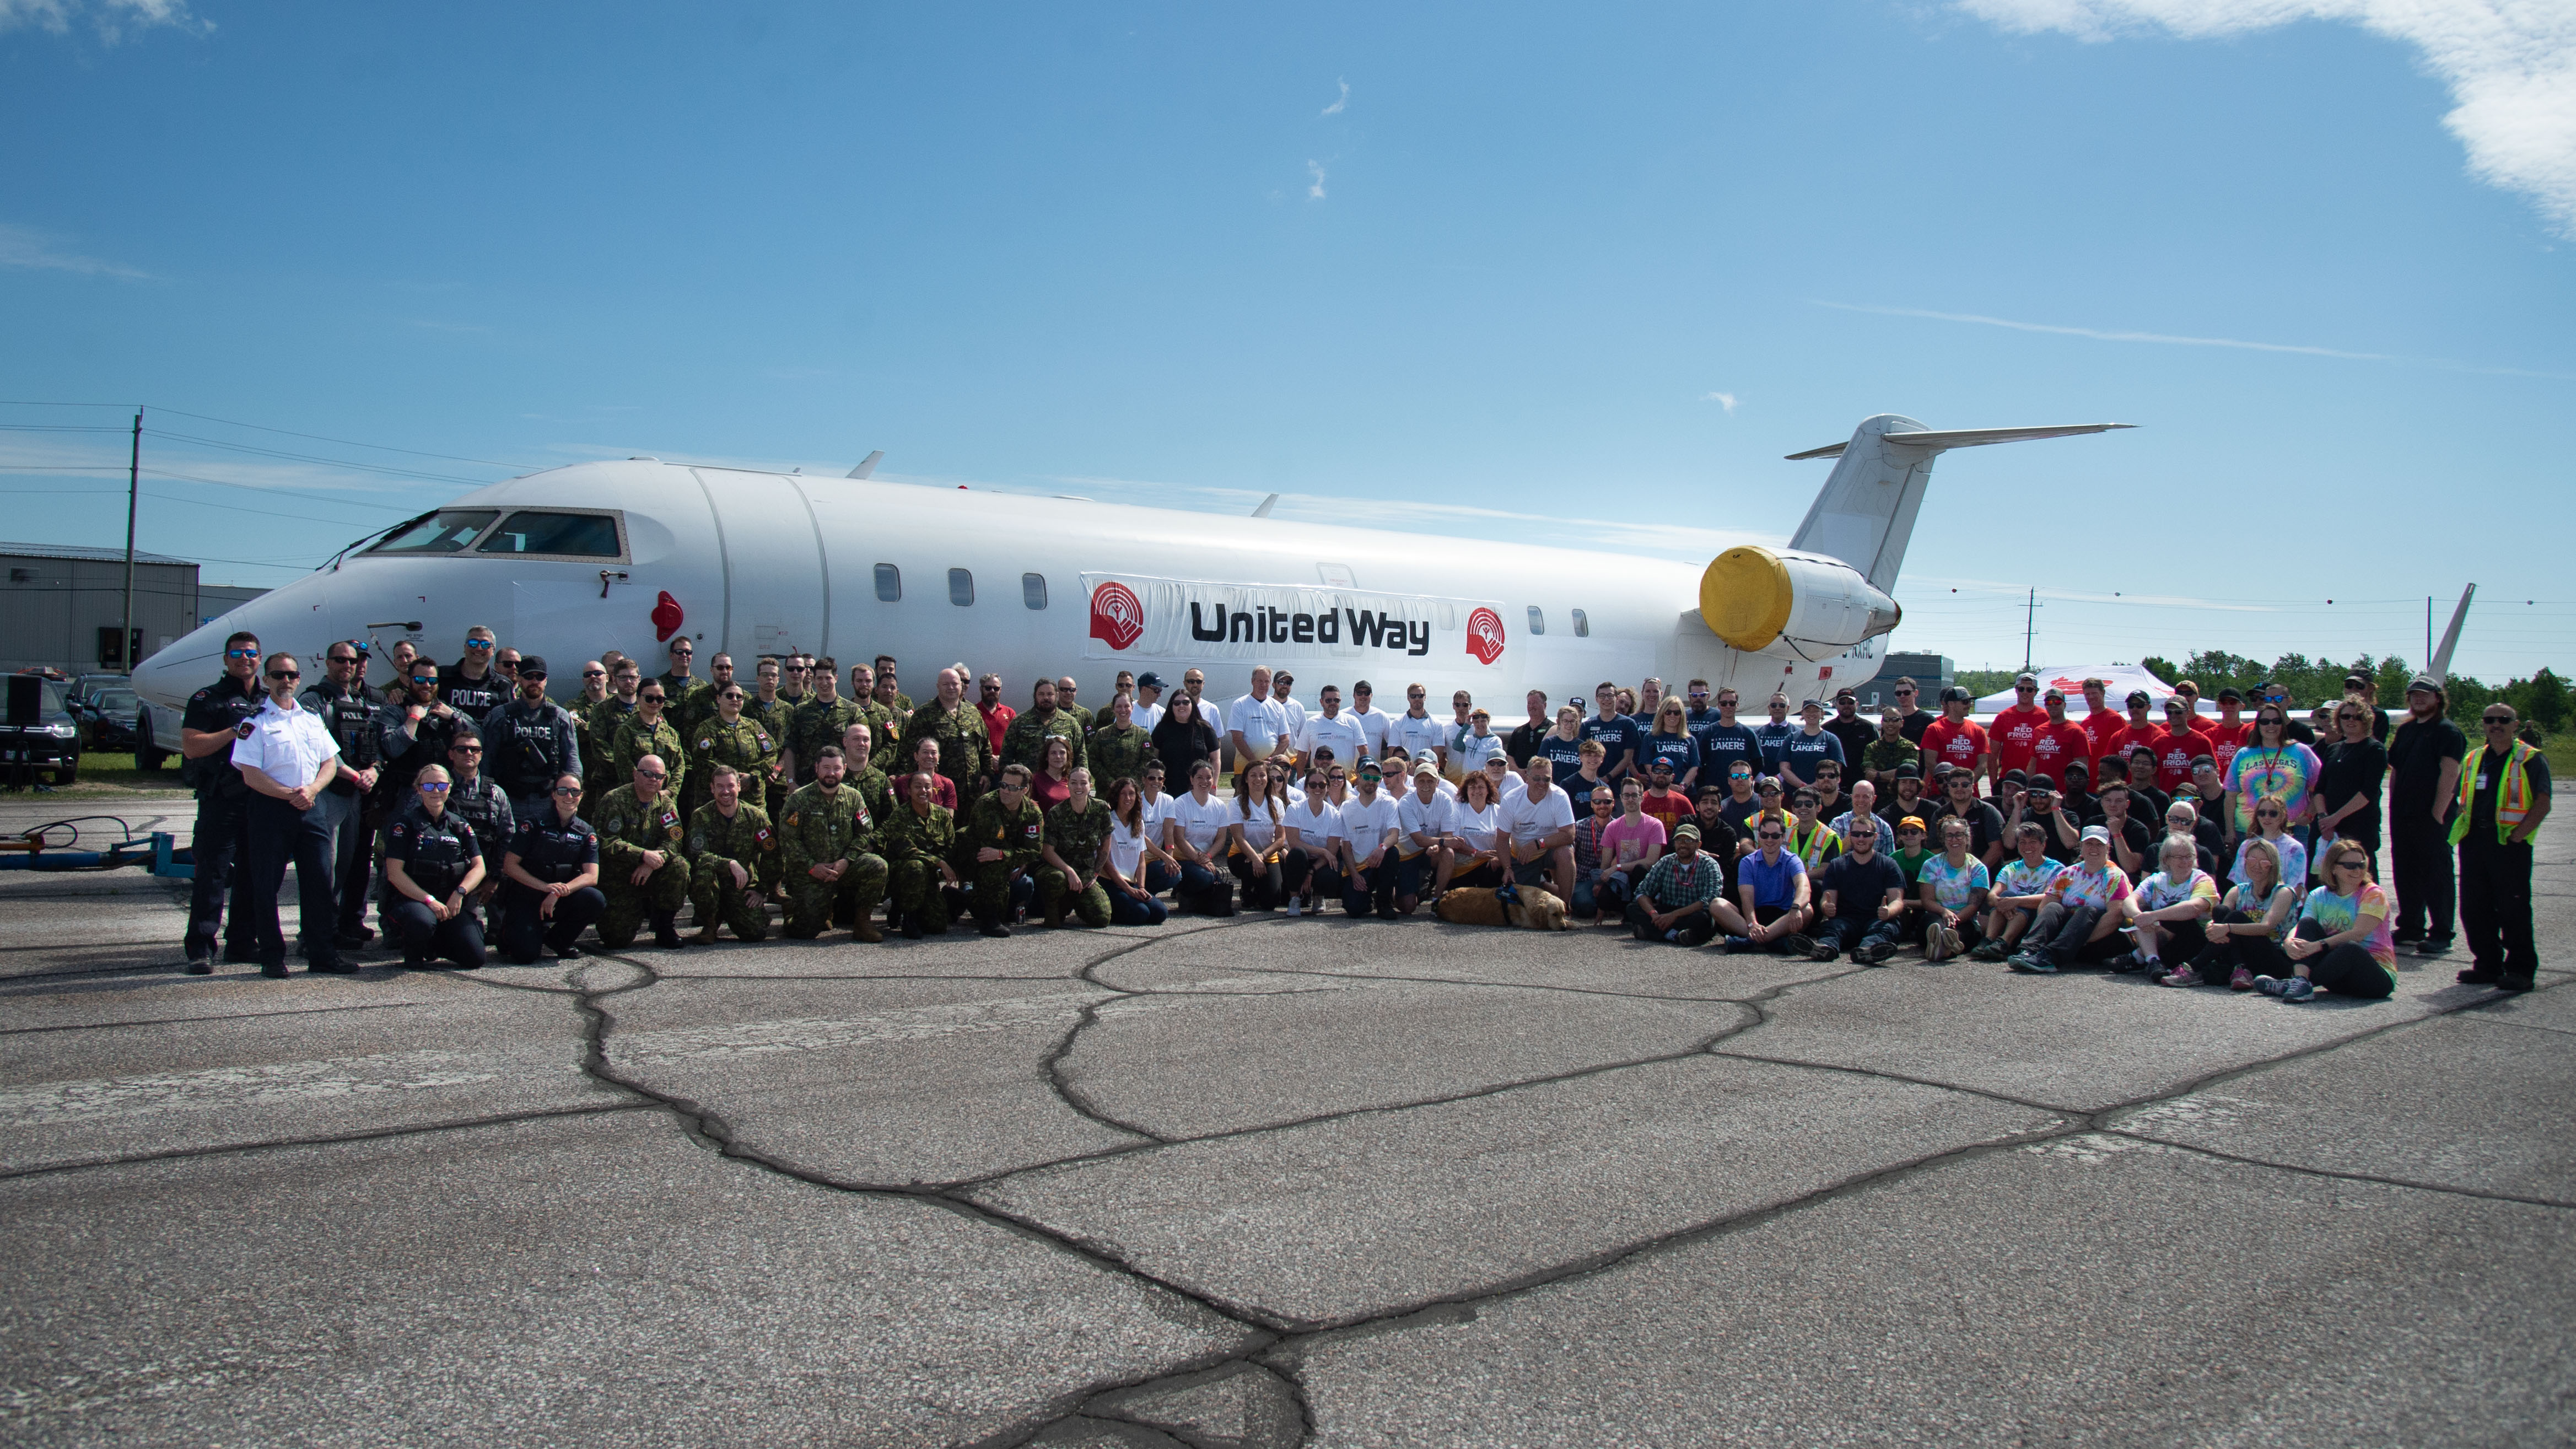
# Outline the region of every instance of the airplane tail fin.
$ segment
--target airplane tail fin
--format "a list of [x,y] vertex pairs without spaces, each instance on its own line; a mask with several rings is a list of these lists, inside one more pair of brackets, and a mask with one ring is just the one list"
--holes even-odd
[[1892,591],[1936,457],[1947,449],[2100,432],[2134,426],[2117,423],[1969,430],[1930,430],[1911,418],[1891,414],[1873,416],[1860,423],[1849,441],[1789,455],[1790,460],[1836,458],[1838,463],[1791,541],[1791,549],[1827,555],[1853,566],[1880,592]]

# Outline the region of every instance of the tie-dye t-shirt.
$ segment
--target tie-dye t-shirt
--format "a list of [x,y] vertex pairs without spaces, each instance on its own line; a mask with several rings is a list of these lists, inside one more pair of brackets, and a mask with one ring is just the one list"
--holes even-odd
[[2103,909],[2129,895],[2129,883],[2125,873],[2118,866],[2107,864],[2097,869],[2080,862],[2067,868],[2057,881],[2064,903],[2069,906],[2084,906]]
[[2239,833],[2252,831],[2254,802],[2267,795],[2278,795],[2286,801],[2289,821],[2298,822],[2323,767],[2320,758],[2312,748],[2292,740],[2279,747],[2247,746],[2237,751],[2229,764],[2225,782],[2235,797],[2236,822]]
[[1994,878],[1994,894],[1999,897],[2024,898],[2043,894],[2049,885],[2066,868],[2062,863],[2044,857],[2035,864],[2017,858],[2006,863]]
[[[2285,835],[2271,840],[2281,868],[2281,882],[2291,886],[2294,890],[2303,888],[2307,880],[2308,850],[2296,837]],[[2251,879],[2246,864],[2248,844],[2253,837],[2240,841],[2229,878],[2234,884],[2245,884]]]
[[1968,908],[1975,891],[1989,888],[1989,873],[1984,863],[1973,856],[1967,856],[1960,867],[1951,868],[1946,855],[1935,855],[1921,862],[1918,879],[1933,886],[1934,897],[1946,910],[1957,911]]
[[2395,952],[2388,898],[2377,883],[2365,883],[2356,894],[2347,897],[2322,888],[2311,891],[2301,912],[2302,918],[2315,921],[2331,935],[2351,930],[2357,922],[2367,921],[2367,933],[2359,942],[2394,981]]
[[2215,906],[2219,893],[2216,883],[2207,873],[2193,869],[2184,881],[2176,882],[2164,871],[2153,872],[2139,884],[2136,891],[2138,909],[2150,912],[2164,909],[2191,899],[2206,899]]

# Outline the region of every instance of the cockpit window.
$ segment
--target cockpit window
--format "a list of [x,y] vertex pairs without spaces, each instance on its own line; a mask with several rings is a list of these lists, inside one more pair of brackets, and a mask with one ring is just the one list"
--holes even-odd
[[442,510],[405,526],[370,550],[371,553],[408,553],[417,554],[450,553],[465,549],[498,515],[496,510]]
[[511,514],[477,549],[478,553],[525,554],[614,559],[623,556],[615,517],[602,514],[522,511]]

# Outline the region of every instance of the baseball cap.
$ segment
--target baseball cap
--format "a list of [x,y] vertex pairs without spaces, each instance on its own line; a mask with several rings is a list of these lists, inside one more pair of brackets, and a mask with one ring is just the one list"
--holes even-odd
[[2063,701],[2067,697],[2062,689],[2052,687],[2043,692],[2043,700],[2053,699]]
[[1416,776],[1426,776],[1438,777],[1439,773],[1438,767],[1426,759],[1412,770],[1412,774]]
[[2029,782],[2029,776],[2025,771],[2017,768],[2006,770],[2001,778],[2004,783],[2026,786]]
[[2148,692],[2142,689],[2133,689],[2126,697],[2126,703],[2133,705],[2144,705],[2152,702],[2152,697]]
[[1686,837],[1694,841],[1701,840],[1701,833],[1696,825],[1692,823],[1683,823],[1676,828],[1673,833],[1673,839],[1677,841]]
[[2241,690],[2233,686],[2226,686],[2219,691],[2216,698],[2223,703],[2229,701],[2242,702],[2245,697]]
[[2188,712],[2191,708],[2189,701],[2178,695],[2168,696],[2164,703],[2164,707],[2167,713],[2182,712]]
[[1921,772],[1915,764],[1905,764],[1897,767],[1894,773],[1894,778],[1901,779],[1921,779]]
[[1670,774],[1674,768],[1672,760],[1668,757],[1659,755],[1650,761],[1649,767],[1650,771],[1661,771]]
[[534,674],[542,676],[547,673],[547,665],[542,655],[522,655],[517,664],[521,675]]
[[2026,685],[2035,686],[2039,683],[2036,675],[2025,671],[2017,676],[2015,682],[2016,686]]
[[1912,829],[1918,831],[1926,831],[1927,827],[1924,820],[1919,815],[1909,815],[1902,818],[1898,823],[1898,830]]
[[2083,828],[2080,838],[2081,842],[2098,840],[2108,844],[2111,838],[2107,827],[2100,825],[2091,825]]
[[2419,675],[2408,684],[2406,693],[2418,692],[2435,693],[2441,688],[2429,675]]
[[1953,685],[1944,688],[1939,696],[1941,703],[1958,702],[1973,702],[1973,696],[1965,687]]
[[1163,689],[1168,687],[1158,672],[1148,671],[1139,675],[1135,681],[1138,689]]

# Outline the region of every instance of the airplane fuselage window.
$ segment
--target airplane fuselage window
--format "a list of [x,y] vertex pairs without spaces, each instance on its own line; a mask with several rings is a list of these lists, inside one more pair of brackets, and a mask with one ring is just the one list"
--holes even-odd
[[1530,632],[1534,635],[1544,635],[1546,631],[1543,610],[1538,606],[1533,605],[1526,608]]
[[1030,610],[1044,610],[1048,604],[1047,584],[1044,575],[1036,572],[1023,573],[1023,594],[1025,607]]
[[1570,610],[1575,636],[1580,637],[1589,637],[1588,617],[1585,610],[1579,608]]
[[433,515],[410,524],[368,551],[372,553],[450,553],[465,549],[498,515],[496,510],[442,510]]
[[526,554],[613,559],[623,556],[616,519],[605,514],[528,511],[513,512],[477,549],[478,553]]
[[874,568],[875,595],[882,602],[898,602],[902,596],[901,574],[898,566],[888,563],[877,563]]
[[960,568],[953,568],[948,571],[949,596],[953,606],[970,607],[974,602],[974,584],[971,571]]

